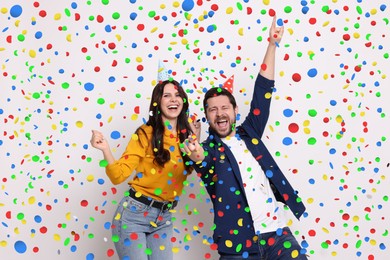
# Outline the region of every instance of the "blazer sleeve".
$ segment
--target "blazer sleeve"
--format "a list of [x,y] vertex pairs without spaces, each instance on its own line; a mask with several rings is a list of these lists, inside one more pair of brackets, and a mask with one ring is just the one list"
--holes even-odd
[[245,128],[249,127],[253,129],[258,135],[261,138],[264,132],[265,127],[269,118],[272,92],[273,91],[275,80],[270,80],[266,78],[259,74],[256,79],[254,88],[253,95],[250,106],[250,110],[245,120],[242,125]]

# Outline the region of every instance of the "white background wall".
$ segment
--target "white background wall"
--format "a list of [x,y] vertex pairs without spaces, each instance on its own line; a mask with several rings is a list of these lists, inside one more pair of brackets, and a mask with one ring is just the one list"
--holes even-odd
[[[247,113],[255,77],[264,53],[272,11],[284,22],[285,34],[277,54],[276,86],[265,141],[294,187],[298,189],[307,207],[308,215],[299,222],[289,215],[289,224],[299,240],[307,249],[311,259],[387,259],[389,245],[389,163],[388,128],[389,8],[386,1],[240,1],[41,1],[2,1],[0,5],[0,59],[1,65],[0,134],[0,253],[1,259],[116,259],[109,226],[113,212],[127,185],[112,186],[99,165],[101,154],[89,145],[91,129],[98,129],[106,134],[116,157],[120,156],[134,130],[147,118],[150,95],[156,79],[158,59],[162,59],[177,80],[182,82],[190,97],[191,111],[202,117],[201,103],[204,90],[224,83],[231,75],[235,75],[234,90],[242,117]],[[198,176],[192,174],[175,216],[176,259],[217,259],[217,255],[210,247],[212,216],[208,197],[200,186]],[[203,138],[207,135],[204,123]],[[296,124],[296,132],[290,127]]]

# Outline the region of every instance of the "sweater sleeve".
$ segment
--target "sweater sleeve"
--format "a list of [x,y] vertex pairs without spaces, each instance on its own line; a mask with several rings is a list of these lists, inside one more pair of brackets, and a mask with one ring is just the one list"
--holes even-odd
[[147,138],[144,134],[136,135],[138,134],[133,134],[124,152],[120,158],[113,163],[106,166],[106,173],[109,178],[114,185],[120,184],[126,180],[140,164],[141,160],[145,157],[146,153],[146,149],[148,148],[147,144],[148,144]]

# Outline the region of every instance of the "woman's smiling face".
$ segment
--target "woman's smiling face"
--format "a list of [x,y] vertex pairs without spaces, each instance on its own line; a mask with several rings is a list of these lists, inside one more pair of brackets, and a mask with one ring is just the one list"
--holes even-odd
[[161,98],[160,108],[162,113],[162,117],[164,122],[168,120],[168,121],[177,120],[177,119],[183,108],[183,98],[181,97],[179,92],[176,86],[170,83],[168,83],[164,88],[163,94]]

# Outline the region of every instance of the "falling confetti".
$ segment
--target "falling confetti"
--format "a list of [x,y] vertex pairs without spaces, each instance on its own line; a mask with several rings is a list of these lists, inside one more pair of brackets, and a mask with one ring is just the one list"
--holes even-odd
[[[189,97],[190,108],[203,122],[202,140],[208,135],[202,106],[203,95],[209,88],[221,86],[228,81],[239,105],[238,121],[243,120],[249,107],[254,79],[261,65],[261,58],[267,45],[269,26],[273,16],[277,16],[277,26],[284,26],[284,36],[277,49],[276,80],[271,113],[264,138],[288,177],[298,190],[307,207],[307,211],[299,223],[290,217],[288,223],[307,254],[315,259],[326,255],[335,259],[386,259],[389,245],[389,180],[386,174],[389,170],[387,113],[389,51],[387,47],[389,27],[389,10],[387,1],[302,1],[287,4],[276,1],[241,1],[222,3],[189,0],[163,2],[130,0],[126,2],[103,0],[82,2],[46,1],[21,2],[3,1],[0,5],[1,40],[0,157],[3,167],[0,182],[0,249],[12,258],[72,257],[83,259],[116,259],[113,242],[118,239],[111,234],[112,213],[127,189],[127,185],[113,187],[102,169],[109,164],[89,143],[91,129],[103,131],[118,159],[138,126],[147,121],[151,90],[157,81],[158,63],[161,59],[171,76],[182,84]],[[188,176],[179,206],[173,216],[174,234],[172,239],[176,259],[217,259],[217,249],[212,237],[212,206],[206,191],[196,174]],[[243,246],[225,242],[241,253]],[[131,234],[130,241],[137,241],[136,234]],[[256,108],[253,113],[258,116],[263,112]],[[155,195],[164,192],[161,188],[156,188]],[[267,171],[265,176],[272,177],[272,171]],[[146,248],[145,255],[154,254]]]

